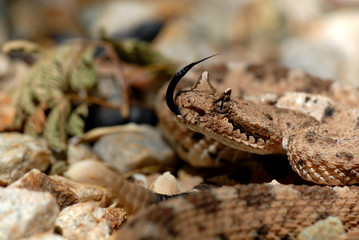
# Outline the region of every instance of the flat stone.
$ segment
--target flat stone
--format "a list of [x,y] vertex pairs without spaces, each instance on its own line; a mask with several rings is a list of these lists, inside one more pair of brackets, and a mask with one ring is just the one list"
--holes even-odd
[[115,197],[112,194],[108,189],[98,186],[90,184],[80,183],[71,180],[60,176],[55,175],[50,177],[57,182],[66,186],[72,190],[74,192],[75,192],[78,198],[78,203],[85,202],[90,202],[90,201],[95,203],[100,207],[106,207],[110,206],[113,202]]
[[10,185],[8,188],[25,188],[33,191],[48,192],[52,194],[55,198],[61,210],[64,208],[78,202],[78,198],[76,194],[68,187],[60,182],[58,182],[52,179],[45,174],[36,169],[33,169],[18,180]]
[[17,133],[0,133],[0,185],[5,186],[15,181],[20,178],[26,173],[34,168],[38,169],[42,171],[46,170],[48,167],[54,160],[49,149],[47,147],[45,141],[39,140],[29,136]]
[[60,233],[64,238],[71,240],[83,239],[92,240],[97,240],[106,239],[110,237],[111,231],[109,223],[106,218],[106,209],[98,207],[95,203],[87,202],[89,203],[79,203],[68,207],[63,209],[56,220],[55,226],[55,230]]
[[92,184],[100,186],[107,188],[111,187],[115,178],[121,177],[117,172],[110,168],[109,164],[105,163],[105,162],[89,159],[87,160],[80,161],[71,164],[68,169],[64,174],[64,176],[73,180],[77,182],[84,183]]
[[53,228],[56,218],[59,212],[59,208],[54,197],[50,193],[42,192],[35,192],[24,189],[12,188],[0,188],[0,239],[12,240],[31,236],[37,233],[47,232]]
[[103,160],[111,165],[121,172],[123,173],[131,170],[153,165],[166,166],[175,164],[174,152],[163,140],[159,131],[148,125],[139,125],[130,123],[124,126],[123,131],[115,134],[104,135],[94,146],[94,150]]

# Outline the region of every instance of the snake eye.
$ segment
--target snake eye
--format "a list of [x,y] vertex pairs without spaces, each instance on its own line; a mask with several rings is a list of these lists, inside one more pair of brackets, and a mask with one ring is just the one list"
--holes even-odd
[[229,102],[219,101],[215,103],[214,106],[214,111],[216,111],[218,113],[223,114],[227,112],[228,112],[229,108],[230,110],[230,106]]
[[214,101],[214,111],[218,113],[223,114],[229,111],[231,105],[230,101],[231,89],[229,88],[223,92],[218,99]]

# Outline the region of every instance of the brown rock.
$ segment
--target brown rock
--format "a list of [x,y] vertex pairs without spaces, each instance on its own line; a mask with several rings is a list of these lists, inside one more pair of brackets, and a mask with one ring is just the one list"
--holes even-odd
[[108,207],[110,208],[106,208],[106,217],[109,222],[110,222],[110,226],[112,230],[112,231],[116,231],[120,229],[121,225],[127,220],[127,212],[122,208]]
[[54,180],[49,177],[45,174],[36,169],[33,169],[20,179],[13,183],[7,188],[23,188],[34,191],[44,192],[48,192],[52,194],[56,199],[58,206],[62,209],[73,204],[78,202],[78,198],[76,194],[65,185]]
[[11,97],[4,93],[0,93],[0,131],[3,131],[9,129],[15,117],[16,111],[15,107],[11,104]]
[[59,176],[55,175],[57,176],[51,176],[51,178],[57,182],[66,186],[76,193],[78,200],[79,203],[84,202],[90,202],[88,201],[95,202],[98,206],[103,207],[107,207],[112,204],[113,201],[115,197],[112,195],[110,191],[105,188],[91,184],[79,183],[63,177]]

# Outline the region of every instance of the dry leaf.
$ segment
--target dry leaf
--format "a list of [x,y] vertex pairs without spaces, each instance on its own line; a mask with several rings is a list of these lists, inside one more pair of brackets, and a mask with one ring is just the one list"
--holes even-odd
[[87,104],[84,103],[80,105],[73,111],[72,111],[68,119],[67,126],[68,133],[72,135],[78,136],[82,136],[84,132],[85,122],[84,124],[83,117],[86,117],[88,114],[88,108]]
[[94,47],[87,47],[82,53],[80,57],[77,60],[74,66],[70,71],[69,81],[71,88],[75,91],[81,90],[84,89],[89,89],[95,85],[96,81],[96,75],[93,63]]
[[5,53],[11,53],[9,52],[19,51],[24,52],[28,54],[40,53],[42,52],[42,48],[37,44],[33,42],[25,40],[14,40],[6,42],[5,42],[2,47],[1,51]]
[[68,117],[71,110],[70,102],[68,100],[64,99],[57,107],[53,108],[47,117],[46,124],[44,131],[44,135],[49,145],[49,147],[57,151],[62,151],[66,150],[67,146],[67,141],[66,122]]

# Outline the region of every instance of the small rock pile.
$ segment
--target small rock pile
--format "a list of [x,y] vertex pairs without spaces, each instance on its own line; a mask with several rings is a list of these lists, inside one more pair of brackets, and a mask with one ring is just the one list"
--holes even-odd
[[[0,133],[0,239],[108,239],[125,221],[128,215],[125,210],[116,204],[116,198],[109,189],[114,178],[123,177],[118,173],[125,173],[141,167],[152,166],[170,166],[175,164],[175,156],[173,152],[162,139],[157,129],[147,125],[128,124],[119,127],[119,131],[101,136],[92,149],[89,144],[81,143],[69,145],[67,161],[56,159],[47,146],[45,141],[18,133]],[[142,174],[135,174],[134,177],[140,184],[149,186],[149,178]],[[54,166],[64,165],[66,170],[58,174],[54,174]],[[159,189],[160,180],[158,185],[154,184],[151,189]],[[178,185],[173,186],[178,191]],[[157,178],[153,176],[151,182]]]

